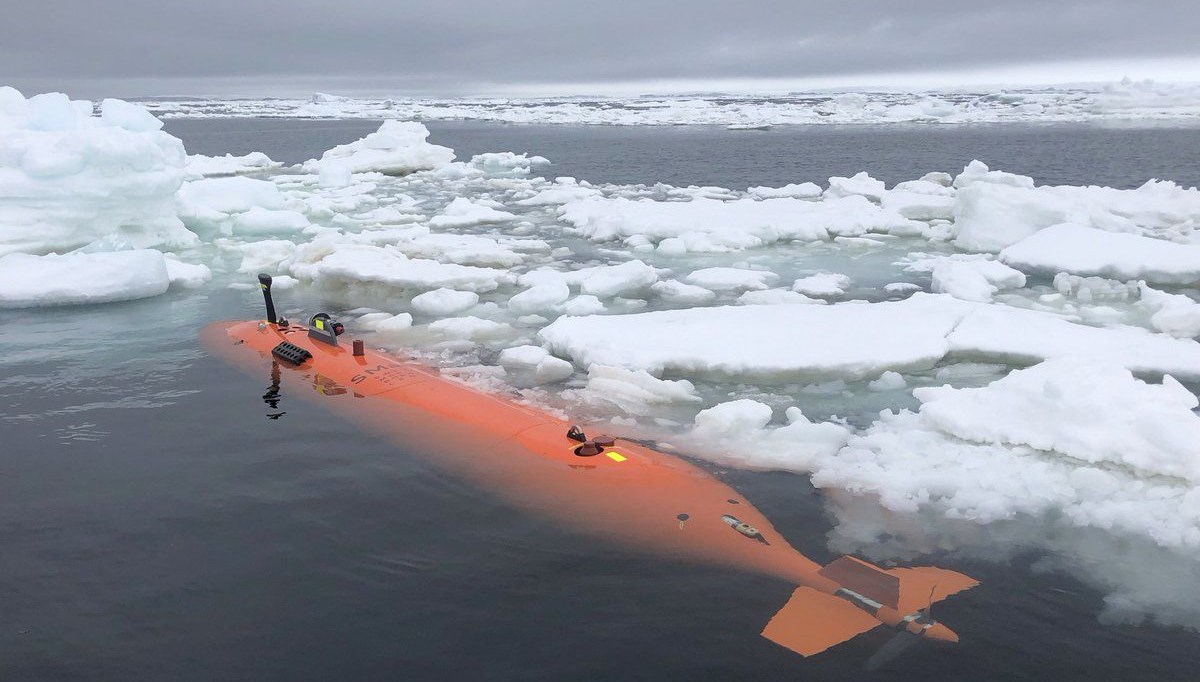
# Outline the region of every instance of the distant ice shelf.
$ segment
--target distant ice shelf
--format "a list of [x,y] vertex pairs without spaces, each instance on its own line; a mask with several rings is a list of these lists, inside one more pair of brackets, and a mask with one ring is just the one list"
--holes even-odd
[[309,98],[217,99],[152,99],[140,103],[164,118],[240,117],[355,118],[418,120],[481,120],[514,123],[625,125],[719,125],[731,130],[764,131],[776,125],[803,124],[924,123],[939,124],[1119,120],[1141,119],[1200,123],[1200,86],[1126,80],[1120,82],[1065,86],[917,91],[843,91],[795,92],[782,95],[709,94],[685,96],[506,98],[468,98],[346,97],[317,92]]

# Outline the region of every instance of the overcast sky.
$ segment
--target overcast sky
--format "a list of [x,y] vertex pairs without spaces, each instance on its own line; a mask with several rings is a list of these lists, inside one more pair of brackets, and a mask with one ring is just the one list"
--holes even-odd
[[745,0],[602,1],[462,0],[8,0],[0,28],[0,80],[30,93],[60,89],[77,96],[304,94],[317,90],[357,94],[481,94],[592,93],[623,90],[780,89],[866,84],[927,86],[977,82],[1057,82],[1151,77],[1166,80],[1200,80],[1200,3],[1196,0],[1001,0],[989,3],[936,0],[754,2]]

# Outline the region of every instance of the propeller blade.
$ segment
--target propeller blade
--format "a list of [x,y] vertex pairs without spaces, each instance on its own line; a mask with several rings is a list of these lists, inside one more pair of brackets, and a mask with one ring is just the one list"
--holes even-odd
[[917,643],[923,638],[905,630],[901,630],[877,650],[864,664],[864,668],[869,671],[877,671]]

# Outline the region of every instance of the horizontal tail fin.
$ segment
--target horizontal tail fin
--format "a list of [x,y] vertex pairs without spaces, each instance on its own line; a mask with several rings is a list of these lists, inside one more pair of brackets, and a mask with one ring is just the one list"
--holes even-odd
[[844,556],[820,569],[819,574],[859,594],[906,614],[913,613],[960,591],[976,586],[978,582],[969,576],[953,571],[932,567],[920,567],[884,569],[850,556]]
[[[804,656],[816,654],[877,627],[884,623],[871,614],[877,607],[855,604],[851,600],[806,587],[798,587],[790,599],[774,616],[762,631],[763,637]],[[974,579],[958,572],[931,567],[884,569],[845,555],[822,568],[818,573],[851,591],[903,614],[915,614],[935,602],[978,584]],[[956,642],[957,637],[942,625],[923,620],[925,627],[924,636]],[[936,628],[942,628],[946,635],[934,636]]]
[[933,567],[890,568],[887,572],[897,577],[900,582],[900,595],[897,609],[903,614],[913,613],[956,593],[976,586],[980,583],[971,577],[955,571]]
[[901,582],[899,577],[885,570],[866,562],[850,556],[843,556],[819,570],[819,574],[841,585],[846,588],[880,603],[898,609],[901,590]]
[[788,602],[775,615],[761,632],[764,637],[803,656],[813,655],[879,626],[881,622],[843,599],[805,587],[800,587],[794,591]]

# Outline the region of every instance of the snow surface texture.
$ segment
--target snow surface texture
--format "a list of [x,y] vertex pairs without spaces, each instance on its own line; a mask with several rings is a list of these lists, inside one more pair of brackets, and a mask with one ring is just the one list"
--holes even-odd
[[431,99],[409,98],[361,99],[318,93],[308,99],[222,100],[155,100],[142,103],[163,117],[202,117],[257,116],[318,118],[381,118],[411,120],[484,120],[505,122],[622,125],[721,125],[745,130],[788,124],[938,123],[946,124],[1037,121],[1158,120],[1192,120],[1200,115],[1200,97],[1195,86],[1126,81],[1117,83],[987,91],[954,90],[918,92],[820,92],[761,97],[739,95],[622,98],[468,99]]

